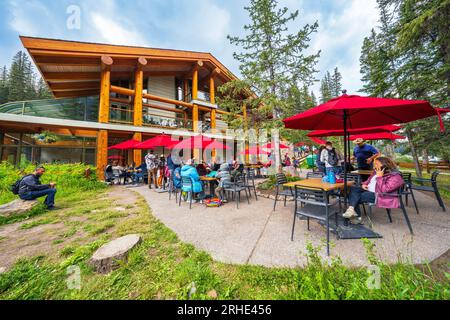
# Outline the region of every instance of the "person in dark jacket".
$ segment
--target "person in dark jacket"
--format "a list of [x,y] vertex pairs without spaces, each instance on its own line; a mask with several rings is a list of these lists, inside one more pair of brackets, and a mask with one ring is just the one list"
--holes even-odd
[[45,172],[45,168],[41,166],[36,168],[33,174],[24,177],[21,181],[19,185],[19,197],[23,200],[33,200],[40,197],[47,196],[44,202],[49,210],[55,209],[54,205],[54,201],[56,192],[56,183],[52,182],[49,184],[41,184],[40,178]]

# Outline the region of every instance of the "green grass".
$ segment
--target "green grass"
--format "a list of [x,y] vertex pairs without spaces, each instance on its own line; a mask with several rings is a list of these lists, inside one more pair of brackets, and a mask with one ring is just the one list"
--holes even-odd
[[[215,289],[219,299],[433,299],[449,299],[449,284],[447,279],[426,266],[420,268],[410,264],[387,265],[377,259],[374,244],[366,239],[367,256],[371,263],[379,267],[381,272],[381,288],[377,290],[368,289],[366,283],[368,276],[366,268],[348,268],[337,257],[329,264],[320,258],[318,252],[322,249],[309,245],[307,249],[308,265],[303,268],[270,268],[259,266],[225,264],[213,260],[209,254],[179,240],[175,234],[152,215],[144,199],[138,195],[134,206],[127,206],[126,217],[124,212],[115,210],[112,199],[107,198],[102,188],[71,194],[57,202],[63,209],[44,213],[26,223],[29,227],[58,219],[64,222],[62,229],[55,233],[61,238],[51,241],[56,249],[40,253],[37,257],[19,260],[9,271],[0,275],[0,299],[211,299],[207,292]],[[130,253],[127,263],[122,263],[119,268],[107,275],[98,274],[88,265],[88,261],[94,251],[110,239],[136,232],[142,236],[142,242]],[[68,289],[66,285],[68,266],[78,266],[81,271],[81,290]],[[197,288],[192,294],[191,285]]]

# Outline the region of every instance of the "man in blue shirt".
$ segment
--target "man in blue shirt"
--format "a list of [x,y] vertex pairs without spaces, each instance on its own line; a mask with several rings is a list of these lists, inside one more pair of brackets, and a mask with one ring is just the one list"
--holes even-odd
[[362,138],[358,138],[353,142],[357,145],[354,149],[353,158],[356,158],[358,170],[372,170],[373,166],[373,160],[381,155],[379,151],[374,147],[372,145],[366,144]]

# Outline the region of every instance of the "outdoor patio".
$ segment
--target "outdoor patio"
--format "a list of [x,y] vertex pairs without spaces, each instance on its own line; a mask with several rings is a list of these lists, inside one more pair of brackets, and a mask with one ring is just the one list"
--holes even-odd
[[[306,220],[297,220],[293,243],[290,239],[294,202],[288,202],[285,208],[281,200],[273,212],[273,201],[259,196],[256,202],[253,196],[249,206],[244,197],[238,210],[233,202],[218,208],[208,208],[200,204],[194,204],[190,211],[188,203],[182,203],[180,208],[173,197],[169,202],[167,193],[157,193],[154,189],[150,191],[146,185],[132,189],[144,196],[154,216],[175,232],[182,241],[192,244],[197,248],[208,252],[218,261],[229,263],[292,267],[306,264],[306,246],[309,241],[315,246],[321,245],[326,234],[325,228],[311,220],[311,230],[307,231]],[[394,263],[400,260],[415,263],[429,262],[439,257],[449,249],[450,239],[450,215],[440,209],[436,199],[417,191],[416,196],[421,215],[416,214],[410,203],[408,211],[415,235],[411,236],[400,210],[393,210],[393,224],[389,223],[386,212],[375,208],[373,217],[374,231],[382,235],[382,239],[371,239],[375,244],[378,255],[385,262]],[[362,240],[338,240],[333,233],[330,238],[333,243],[330,258],[327,258],[325,248],[320,253],[324,260],[339,256],[348,266],[363,266],[369,264]]]

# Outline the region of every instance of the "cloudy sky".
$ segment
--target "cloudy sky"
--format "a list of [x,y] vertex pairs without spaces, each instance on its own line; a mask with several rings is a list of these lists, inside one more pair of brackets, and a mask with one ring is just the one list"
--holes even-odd
[[[243,25],[249,22],[247,13],[244,8],[250,0],[75,0],[1,0],[0,19],[0,65],[8,65],[14,53],[22,48],[18,36],[22,35],[106,43],[156,47],[210,52],[239,76],[238,65],[231,54],[236,50],[225,37],[229,35],[243,35]],[[322,51],[318,67],[320,72],[316,77],[320,79],[325,72],[337,66],[342,71],[344,88],[348,89],[349,93],[355,93],[360,87],[359,58],[362,41],[377,24],[378,16],[375,0],[279,0],[280,6],[286,6],[292,10],[300,10],[300,15],[296,22],[289,27],[292,32],[307,23],[319,22],[319,31],[312,37],[310,52]],[[67,21],[73,11],[73,4],[79,8],[80,16],[80,28],[67,28]]]

